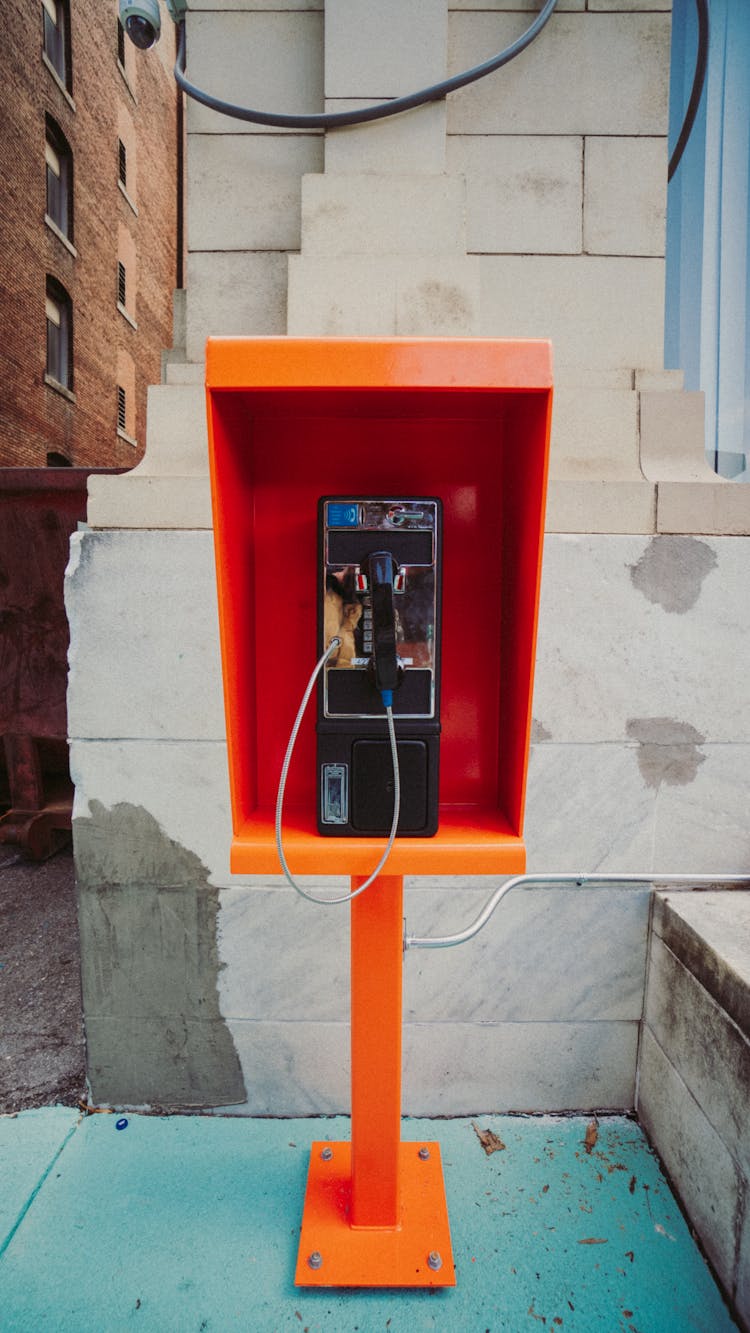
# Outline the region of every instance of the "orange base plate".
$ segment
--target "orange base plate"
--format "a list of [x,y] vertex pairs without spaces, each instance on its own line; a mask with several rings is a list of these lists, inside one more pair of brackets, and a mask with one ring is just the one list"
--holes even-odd
[[[351,1145],[347,1142],[314,1142],[312,1147],[295,1280],[296,1286],[319,1287],[433,1287],[456,1286],[439,1143],[401,1143],[399,1157],[401,1221],[397,1228],[352,1228],[349,1221],[351,1190]],[[429,1149],[429,1158],[423,1161],[418,1155],[420,1147]],[[439,1267],[430,1267],[428,1256],[439,1256]],[[330,1161],[320,1157],[324,1148],[333,1150]]]

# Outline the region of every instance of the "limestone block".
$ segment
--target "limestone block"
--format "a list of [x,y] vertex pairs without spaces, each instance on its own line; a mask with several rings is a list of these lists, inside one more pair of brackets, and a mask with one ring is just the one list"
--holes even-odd
[[657,510],[657,530],[664,533],[693,533],[742,536],[750,535],[750,485],[717,479],[708,483],[692,482],[661,482],[658,487]]
[[[408,1022],[526,1022],[639,1020],[642,1009],[650,891],[613,888],[572,893],[552,890],[510,894],[486,929],[465,948],[411,952],[406,955],[404,1013]],[[346,1021],[349,1013],[349,911],[323,910],[303,901],[288,886],[227,889],[220,898],[221,1010],[230,1019],[289,1021]],[[423,890],[419,878],[406,893],[405,912],[408,930],[427,935],[448,934],[475,918],[495,885],[483,878],[459,880]],[[576,963],[583,955],[588,961],[584,971]]]
[[636,390],[644,392],[656,391],[663,392],[682,390],[684,386],[684,372],[680,370],[647,370],[635,369],[633,377],[633,386]]
[[652,940],[646,999],[645,1020],[660,1046],[744,1174],[750,1176],[750,1123],[747,1116],[747,1089],[750,1082],[750,1041],[692,975],[655,936]]
[[[595,12],[619,12],[638,11],[645,8],[644,0],[588,0],[588,10]],[[648,0],[648,10],[670,12],[672,8],[672,0]]]
[[655,895],[652,929],[676,958],[687,968],[706,991],[746,1035],[750,1033],[750,888],[743,888],[672,893],[663,890]]
[[331,175],[308,175],[302,181],[302,253],[306,258],[357,255],[464,256],[465,186],[463,178],[458,176],[409,176],[335,173]]
[[[660,787],[654,834],[655,865],[664,870],[728,873],[747,871],[750,854],[750,831],[748,827],[748,773],[750,769],[750,746],[746,743],[703,744],[691,751],[690,747],[676,748],[673,782],[665,781]],[[742,705],[746,694],[731,692],[738,673],[733,672],[724,708],[724,734],[731,731],[733,714],[737,710],[739,738],[747,731]]]
[[[456,1115],[509,1110],[554,1111],[598,1108],[627,1109],[633,1105],[637,1024],[603,1022],[575,1024],[406,1024],[404,1030],[403,1112],[407,1115]],[[336,1114],[350,1110],[348,1025],[341,1023],[301,1023],[253,1022],[229,1019],[228,1026],[241,1061],[249,1099],[240,1113],[259,1115]]]
[[[187,72],[191,81],[228,102],[265,111],[308,114],[321,112],[323,104],[323,10],[303,12],[303,5],[284,12],[282,6],[276,5],[273,12],[251,11],[245,6],[235,12],[223,12],[230,7],[222,5],[218,11],[191,11],[188,18],[187,45]],[[188,132],[225,134],[270,133],[277,135],[286,131],[228,118],[188,98],[187,109]]]
[[[77,820],[90,818],[92,809],[98,814],[126,808],[156,825],[177,851],[175,855],[190,854],[198,859],[211,883],[220,888],[231,881],[229,870],[231,823],[226,746],[223,741],[73,740],[70,747],[71,770],[76,786],[74,814]],[[105,881],[112,879],[117,871],[106,866]],[[118,874],[126,879],[127,866],[122,866]],[[165,870],[165,883],[174,871]]]
[[219,983],[222,1013],[231,1020],[287,1022],[349,1022],[350,965],[349,942],[350,913],[346,907],[322,908],[304,901],[283,880],[273,888],[229,888],[220,894],[219,950],[222,967]]
[[300,245],[300,204],[301,178],[305,173],[323,170],[323,136],[303,135],[270,136],[226,134],[190,134],[187,147],[187,230],[189,246],[192,251],[297,250]]
[[667,167],[667,139],[645,137],[629,138],[588,136],[585,141],[584,248],[588,253],[616,255],[641,255],[662,256],[665,251]]
[[[545,539],[533,712],[544,732],[539,738],[552,742],[627,742],[635,748],[631,757],[645,784],[665,801],[667,788],[683,788],[702,770],[698,754],[705,743],[750,744],[750,695],[746,687],[743,615],[737,610],[747,604],[749,550],[742,540],[654,536],[549,535]],[[671,772],[673,746],[683,747],[687,767]],[[701,837],[708,836],[707,818],[700,816]],[[719,671],[720,688],[709,688]]]
[[572,136],[549,137],[488,135],[451,135],[447,142],[448,171],[465,174],[467,184],[467,249],[472,252],[537,254],[542,253],[579,253],[582,248],[581,225],[582,201],[582,139]]
[[550,470],[550,478],[579,478],[585,481],[609,480],[642,483],[638,452],[637,394],[632,390],[609,390],[556,387],[552,423]]
[[197,0],[197,3],[191,3],[190,8],[191,13],[198,11],[243,11],[247,12],[264,11],[303,11],[307,10],[322,11],[324,4],[324,0]]
[[146,453],[133,472],[150,475],[208,476],[206,403],[205,390],[201,383],[178,386],[149,386],[147,400],[147,420]]
[[[459,11],[464,10],[474,11],[481,7],[482,11],[504,11],[508,9],[508,0],[481,0],[481,5],[475,0],[450,0],[450,9]],[[554,12],[577,11],[583,11],[586,7],[586,0],[559,0]],[[537,0],[513,0],[513,11],[538,11]],[[589,8],[595,7],[589,4]]]
[[227,1025],[240,1060],[247,1092],[247,1102],[242,1106],[224,1108],[230,1113],[260,1116],[332,1115],[351,1111],[349,1028],[347,1023],[252,1021],[230,1019]]
[[[469,944],[445,949],[407,951],[404,973],[404,1012],[408,1022],[525,1023],[639,1020],[642,1010],[650,894],[647,889],[612,888],[568,891],[557,889],[515,890],[504,899],[485,928]],[[435,888],[414,888],[406,892],[405,912],[408,932],[421,936],[441,936],[461,930],[477,916],[498,883],[491,879],[476,879]]]
[[640,448],[641,466],[645,475],[654,481],[701,482],[709,484],[719,480],[708,464],[705,451],[705,395],[701,392],[674,392],[650,391],[642,389],[640,395]]
[[[562,12],[554,15],[538,39],[518,58],[500,70],[450,95],[448,121],[449,133],[647,135],[664,135],[667,129],[670,15],[654,13],[606,14]],[[528,27],[528,14],[486,12],[452,12],[449,16],[449,73],[457,72],[484,61],[515,39]]]
[[404,1109],[406,1114],[457,1115],[494,1110],[500,1112],[548,1112],[602,1108],[624,1110],[633,1106],[638,1023],[596,1022],[592,1023],[406,1024],[404,1034]]
[[[402,114],[359,125],[345,126],[327,131],[325,138],[325,172],[373,172],[381,175],[393,172],[434,175],[446,171],[446,144],[445,135],[447,108],[445,100],[415,108],[407,114]],[[334,113],[371,105],[372,99],[326,99],[326,111]]]
[[656,486],[645,481],[568,479],[552,476],[549,481],[546,514],[546,531],[553,533],[594,533],[601,534],[634,533],[652,533],[655,529],[656,505]]
[[475,259],[465,257],[439,256],[434,264],[416,263],[403,269],[396,287],[396,333],[401,336],[471,336],[479,333],[480,289],[479,268]]
[[92,529],[210,529],[212,525],[211,497],[208,476],[153,476],[132,472],[118,477],[91,475],[88,484],[89,496],[87,518]]
[[391,256],[372,259],[367,257],[315,258],[289,256],[288,334],[292,335],[325,336],[453,335],[468,336],[477,333],[479,276],[474,258],[438,255],[428,258]]
[[572,390],[606,389],[611,390],[633,390],[634,371],[627,367],[618,367],[596,368],[556,363],[554,367],[555,395],[559,389]]
[[741,1176],[726,1147],[655,1039],[647,1025],[642,1032],[640,1053],[638,1111],[640,1120],[659,1155],[709,1258],[723,1283],[731,1290],[734,1281],[735,1259],[735,1233],[738,1217]]
[[445,76],[447,9],[446,0],[382,0],[375,6],[368,0],[326,0],[325,19],[325,92],[327,98],[364,97],[382,99],[409,93],[438,81]]
[[192,362],[175,360],[167,363],[164,383],[171,385],[198,384],[203,385],[205,380],[205,362]]
[[88,522],[92,527],[141,528],[172,528],[211,527],[211,515],[208,470],[205,392],[202,382],[148,386],[147,451],[140,463],[129,472],[120,476],[92,476],[89,480]]
[[187,264],[189,295],[187,317],[187,356],[195,362],[204,359],[206,338],[211,335],[258,334],[271,336],[286,333],[286,278],[287,258],[285,253],[230,253],[189,253]]
[[293,336],[391,336],[395,333],[396,313],[396,271],[398,263],[392,260],[371,261],[360,257],[347,257],[340,259],[309,259],[301,255],[290,255],[288,266],[288,291],[287,332]]
[[487,336],[552,338],[556,365],[592,369],[660,367],[663,357],[663,319],[664,265],[661,259],[587,256],[483,256],[479,259],[481,276],[482,333]]
[[68,721],[71,738],[221,739],[225,736],[212,542],[211,533],[163,532],[83,532],[71,537],[71,559],[66,575],[66,608],[71,627]]
[[543,872],[592,870],[639,873],[651,867],[655,797],[641,780],[633,754],[625,745],[599,744],[533,744],[529,764],[525,833],[529,871]]

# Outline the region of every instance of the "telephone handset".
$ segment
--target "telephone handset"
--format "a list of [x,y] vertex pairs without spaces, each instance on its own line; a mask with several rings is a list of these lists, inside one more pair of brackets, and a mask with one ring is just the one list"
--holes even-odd
[[394,600],[394,577],[398,572],[398,566],[389,551],[373,552],[367,559],[372,606],[372,668],[377,689],[394,691],[400,683],[396,641],[396,626]]
[[394,815],[392,754],[385,725],[387,704],[393,709],[401,784],[401,802],[398,833],[429,837],[437,831],[440,716],[440,580],[442,509],[439,499],[418,497],[326,497],[319,502],[319,649],[323,653],[335,635],[341,641],[322,671],[317,696],[318,831],[331,836],[387,835]]

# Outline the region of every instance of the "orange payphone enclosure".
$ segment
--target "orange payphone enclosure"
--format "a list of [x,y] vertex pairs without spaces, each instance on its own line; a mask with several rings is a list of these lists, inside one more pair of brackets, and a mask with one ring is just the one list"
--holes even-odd
[[[290,728],[316,658],[317,512],[320,496],[341,494],[437,496],[443,504],[442,697],[438,830],[433,838],[399,836],[377,883],[352,902],[352,1145],[314,1145],[296,1280],[305,1285],[453,1285],[454,1277],[438,1146],[400,1143],[401,901],[403,874],[511,874],[525,870],[523,824],[552,397],[551,346],[543,340],[209,338],[206,361],[210,458],[233,825],[230,865],[234,873],[280,873],[274,826],[276,792]],[[360,881],[372,871],[382,851],[382,837],[324,838],[316,832],[315,730],[311,716],[302,728],[287,785],[284,842],[292,873],[343,874]],[[372,979],[380,986],[374,1018]]]

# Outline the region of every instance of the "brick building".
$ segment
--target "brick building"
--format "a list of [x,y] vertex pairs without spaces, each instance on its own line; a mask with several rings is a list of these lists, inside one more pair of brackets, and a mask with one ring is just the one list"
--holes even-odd
[[120,28],[116,0],[13,0],[4,7],[4,39],[0,53],[0,74],[4,95],[4,132],[0,139],[0,166],[4,187],[0,200],[0,298],[4,329],[0,354],[0,466],[60,465],[130,467],[143,455],[147,385],[160,378],[160,350],[171,343],[173,289],[178,284],[178,168],[181,128],[178,100],[171,72],[174,55],[173,26],[167,23],[163,40],[149,57],[140,59]]

